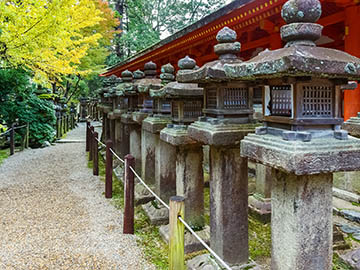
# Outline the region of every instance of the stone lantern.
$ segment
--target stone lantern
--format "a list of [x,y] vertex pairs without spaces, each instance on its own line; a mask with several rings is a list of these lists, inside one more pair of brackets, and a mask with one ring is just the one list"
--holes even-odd
[[153,110],[153,101],[151,97],[150,96],[150,89],[157,90],[161,88],[162,87],[160,79],[156,78],[157,72],[157,66],[154,62],[150,61],[144,65],[144,71],[145,77],[139,80],[137,84],[137,88],[139,95],[139,108],[140,112],[150,114],[152,114]]
[[118,86],[117,93],[119,97],[122,96],[124,110],[120,110],[124,114],[121,114],[121,128],[120,130],[121,134],[121,138],[120,155],[123,157],[130,153],[130,134],[132,130],[136,124],[132,119],[132,112],[137,111],[137,93],[134,86],[133,79],[133,73],[127,70],[122,73],[122,77],[123,83]]
[[102,139],[105,141],[109,139],[114,139],[114,130],[113,125],[115,124],[111,124],[111,119],[108,118],[108,114],[112,112],[113,108],[113,100],[115,97],[115,88],[117,84],[121,83],[121,79],[114,75],[112,75],[104,80],[104,87],[101,92],[101,106],[98,108],[102,110],[103,115],[102,134]]
[[[160,173],[165,175],[167,172],[167,177],[161,177],[157,180],[158,190],[158,194],[166,200],[168,196],[175,193],[174,187],[176,186],[176,195],[185,197],[185,220],[192,226],[197,229],[204,239],[208,239],[207,231],[209,227],[205,227],[204,218],[204,196],[203,191],[204,187],[203,170],[203,152],[202,145],[188,136],[187,126],[197,119],[202,114],[203,94],[203,89],[196,84],[192,83],[170,82],[163,89],[165,97],[171,100],[172,108],[171,116],[172,124],[160,131],[159,157],[160,159]],[[177,76],[183,73],[190,72],[195,68],[196,62],[188,56],[178,61],[179,70]],[[190,237],[185,236],[185,253],[204,248],[196,241],[192,242]],[[160,232],[166,240],[167,234],[168,226],[160,227]]]
[[[168,201],[170,197],[176,193],[175,188],[175,181],[174,177],[173,186],[161,186],[168,181],[169,174],[166,164],[162,163],[163,158],[161,155],[160,146],[160,131],[172,122],[170,117],[171,107],[171,103],[163,97],[164,90],[160,89],[150,89],[150,95],[154,101],[153,115],[146,118],[142,124],[142,173],[143,177],[150,185],[154,186],[157,192],[163,200]],[[168,210],[160,205],[155,208],[153,203],[150,203],[144,206],[144,209],[149,218],[151,223],[158,225],[168,223]],[[176,80],[174,75],[175,69],[170,63],[166,65],[162,66],[160,76],[162,85],[165,86],[170,82]]]
[[[253,120],[253,82],[237,81],[226,79],[224,64],[239,64],[243,62],[236,56],[240,51],[241,45],[236,40],[237,36],[235,31],[226,27],[219,31],[216,38],[219,43],[213,48],[219,59],[208,63],[196,70],[179,74],[177,78],[180,82],[186,82],[197,83],[204,88],[204,107],[203,111],[205,115],[188,127],[188,135],[199,143],[210,146],[210,244],[217,254],[230,265],[240,265],[248,262],[248,170],[247,159],[240,157],[239,145],[244,136],[255,131],[255,124]],[[201,256],[193,261],[206,260],[198,263],[208,264],[208,258]]]
[[323,26],[315,23],[321,15],[321,3],[317,0],[290,0],[283,5],[282,16],[288,24],[281,27],[281,37],[286,43],[285,48],[272,51],[265,51],[245,63],[225,65],[226,76],[236,79],[262,80],[264,104],[263,102],[264,126],[256,129],[256,134],[250,134],[241,141],[241,155],[273,168],[271,229],[272,228],[272,270],[332,269],[332,196],[333,172],[355,170],[360,170],[360,141],[348,137],[347,131],[341,130],[342,118],[342,104],[341,85],[351,80],[360,80],[360,59],[338,50],[316,47],[315,41],[320,38]]
[[137,172],[141,173],[144,180],[149,181],[151,180],[142,171],[142,154],[141,156],[142,150],[142,124],[144,119],[150,114],[152,114],[152,109],[153,103],[151,98],[149,94],[150,90],[157,90],[162,87],[160,79],[156,78],[156,64],[152,62],[149,62],[144,65],[144,71],[145,77],[138,80],[134,84],[138,93],[139,101],[138,108],[140,109],[137,111],[132,113],[132,118],[137,124],[130,135],[130,153],[135,157],[136,163],[135,167],[136,167]]
[[[165,98],[163,96],[163,91],[154,90],[150,90],[150,96],[153,100],[153,113],[154,115],[167,117],[171,115],[171,102]],[[174,73],[175,71],[174,67],[169,63],[161,67],[161,72],[160,77],[162,85],[164,86],[169,83],[174,81],[175,79]]]

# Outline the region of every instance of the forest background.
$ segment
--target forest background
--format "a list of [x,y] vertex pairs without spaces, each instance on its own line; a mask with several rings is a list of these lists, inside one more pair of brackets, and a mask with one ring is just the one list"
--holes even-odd
[[54,137],[55,118],[54,101],[61,99],[68,103],[78,103],[79,96],[94,97],[104,81],[98,75],[108,67],[124,60],[134,54],[206,16],[224,5],[226,0],[52,0],[6,0],[0,2],[0,126],[10,125],[15,122],[20,125],[30,122],[30,145],[39,147],[46,141],[52,141]]

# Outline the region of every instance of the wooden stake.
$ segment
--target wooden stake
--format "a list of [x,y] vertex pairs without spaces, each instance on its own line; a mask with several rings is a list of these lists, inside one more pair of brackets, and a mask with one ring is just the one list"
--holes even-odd
[[98,151],[98,142],[97,140],[99,136],[98,137],[98,132],[94,132],[94,141],[93,146],[94,150],[93,165],[93,175],[94,175],[98,176],[99,174]]
[[29,148],[29,131],[30,133],[29,128],[29,123],[27,123],[26,126],[26,135],[25,148]]
[[170,251],[169,262],[169,270],[185,270],[184,247],[184,226],[182,222],[178,218],[180,215],[184,220],[185,205],[183,197],[178,196],[174,196],[170,198],[170,205],[169,222],[170,230],[169,247]]
[[88,120],[86,123],[86,152],[89,152],[89,137],[90,127],[90,123]]
[[125,192],[124,190],[125,195],[124,216],[123,234],[134,234],[134,174],[130,167],[134,168],[135,166],[135,158],[129,154],[125,156],[125,182],[124,180],[125,186]]
[[10,135],[10,155],[14,155],[15,149],[15,137],[14,139],[15,133],[15,126],[14,122],[11,126]]
[[92,161],[93,159],[94,152],[93,149],[93,144],[94,138],[93,140],[94,134],[94,127],[92,126],[90,127],[89,138],[89,161]]
[[113,158],[112,154],[110,150],[112,148],[113,144],[111,140],[108,140],[106,143],[106,170],[105,189],[105,197],[108,198],[112,198],[112,183],[113,165]]

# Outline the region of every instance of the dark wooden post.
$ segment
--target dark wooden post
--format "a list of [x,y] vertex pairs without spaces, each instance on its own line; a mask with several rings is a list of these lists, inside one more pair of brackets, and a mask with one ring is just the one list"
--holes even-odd
[[92,126],[90,127],[89,138],[89,161],[92,161],[93,159],[94,152],[93,149],[93,144],[94,138],[93,140],[94,134],[94,127]]
[[124,190],[125,197],[124,214],[124,218],[123,233],[126,234],[134,234],[134,174],[130,167],[134,168],[135,166],[135,158],[129,154],[125,156],[125,182],[124,180],[125,186],[125,192]]
[[178,218],[180,215],[184,220],[185,205],[184,198],[179,196],[174,196],[170,198],[169,227],[170,225],[169,245],[169,249],[170,253],[169,258],[169,270],[185,270],[184,247],[184,226],[182,222]]
[[29,123],[26,123],[26,135],[25,148],[29,148],[29,134],[30,132],[29,127]]
[[106,143],[106,170],[105,189],[105,197],[108,198],[112,198],[112,183],[113,165],[113,158],[112,154],[110,150],[112,148],[113,144],[111,140],[108,140]]
[[59,139],[60,138],[59,125],[59,119],[60,118],[56,117],[56,138]]
[[90,151],[89,150],[89,137],[90,127],[90,123],[88,120],[86,123],[86,152]]
[[93,175],[99,176],[99,172],[98,155],[98,140],[97,140],[99,136],[98,137],[98,132],[94,132],[94,134],[93,139],[94,137],[93,146],[94,155],[93,160]]
[[10,155],[14,155],[15,149],[15,137],[14,139],[15,131],[15,126],[14,122],[11,126],[10,135]]

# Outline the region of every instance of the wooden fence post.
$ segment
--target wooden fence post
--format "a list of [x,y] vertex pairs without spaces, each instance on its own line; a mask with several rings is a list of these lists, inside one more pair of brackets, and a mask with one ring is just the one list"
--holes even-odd
[[88,120],[86,123],[86,152],[89,152],[89,137],[90,127],[90,123]]
[[15,126],[14,122],[11,126],[10,135],[10,155],[14,155],[15,149],[15,137],[14,139],[15,133]]
[[89,138],[89,161],[92,161],[93,159],[94,151],[93,144],[94,138],[93,140],[94,134],[94,127],[92,126],[90,127]]
[[182,222],[178,218],[180,215],[184,220],[185,205],[183,197],[177,196],[170,197],[169,227],[170,225],[169,246],[170,251],[169,260],[169,270],[185,270],[184,247],[184,226]]
[[125,189],[124,193],[125,195],[124,212],[123,233],[126,234],[134,234],[134,174],[130,167],[134,168],[135,166],[135,158],[129,154],[125,156],[125,180],[124,182],[125,186],[124,190]]
[[29,134],[30,132],[29,127],[29,123],[26,123],[26,135],[25,148],[29,148]]
[[112,154],[110,150],[112,148],[113,144],[111,140],[108,140],[106,143],[106,170],[105,189],[105,198],[112,198],[112,183],[113,165],[113,158]]
[[97,140],[99,136],[98,137],[98,132],[94,132],[94,134],[93,139],[94,137],[93,146],[94,155],[93,160],[93,175],[99,176],[99,171],[98,154],[98,142]]

